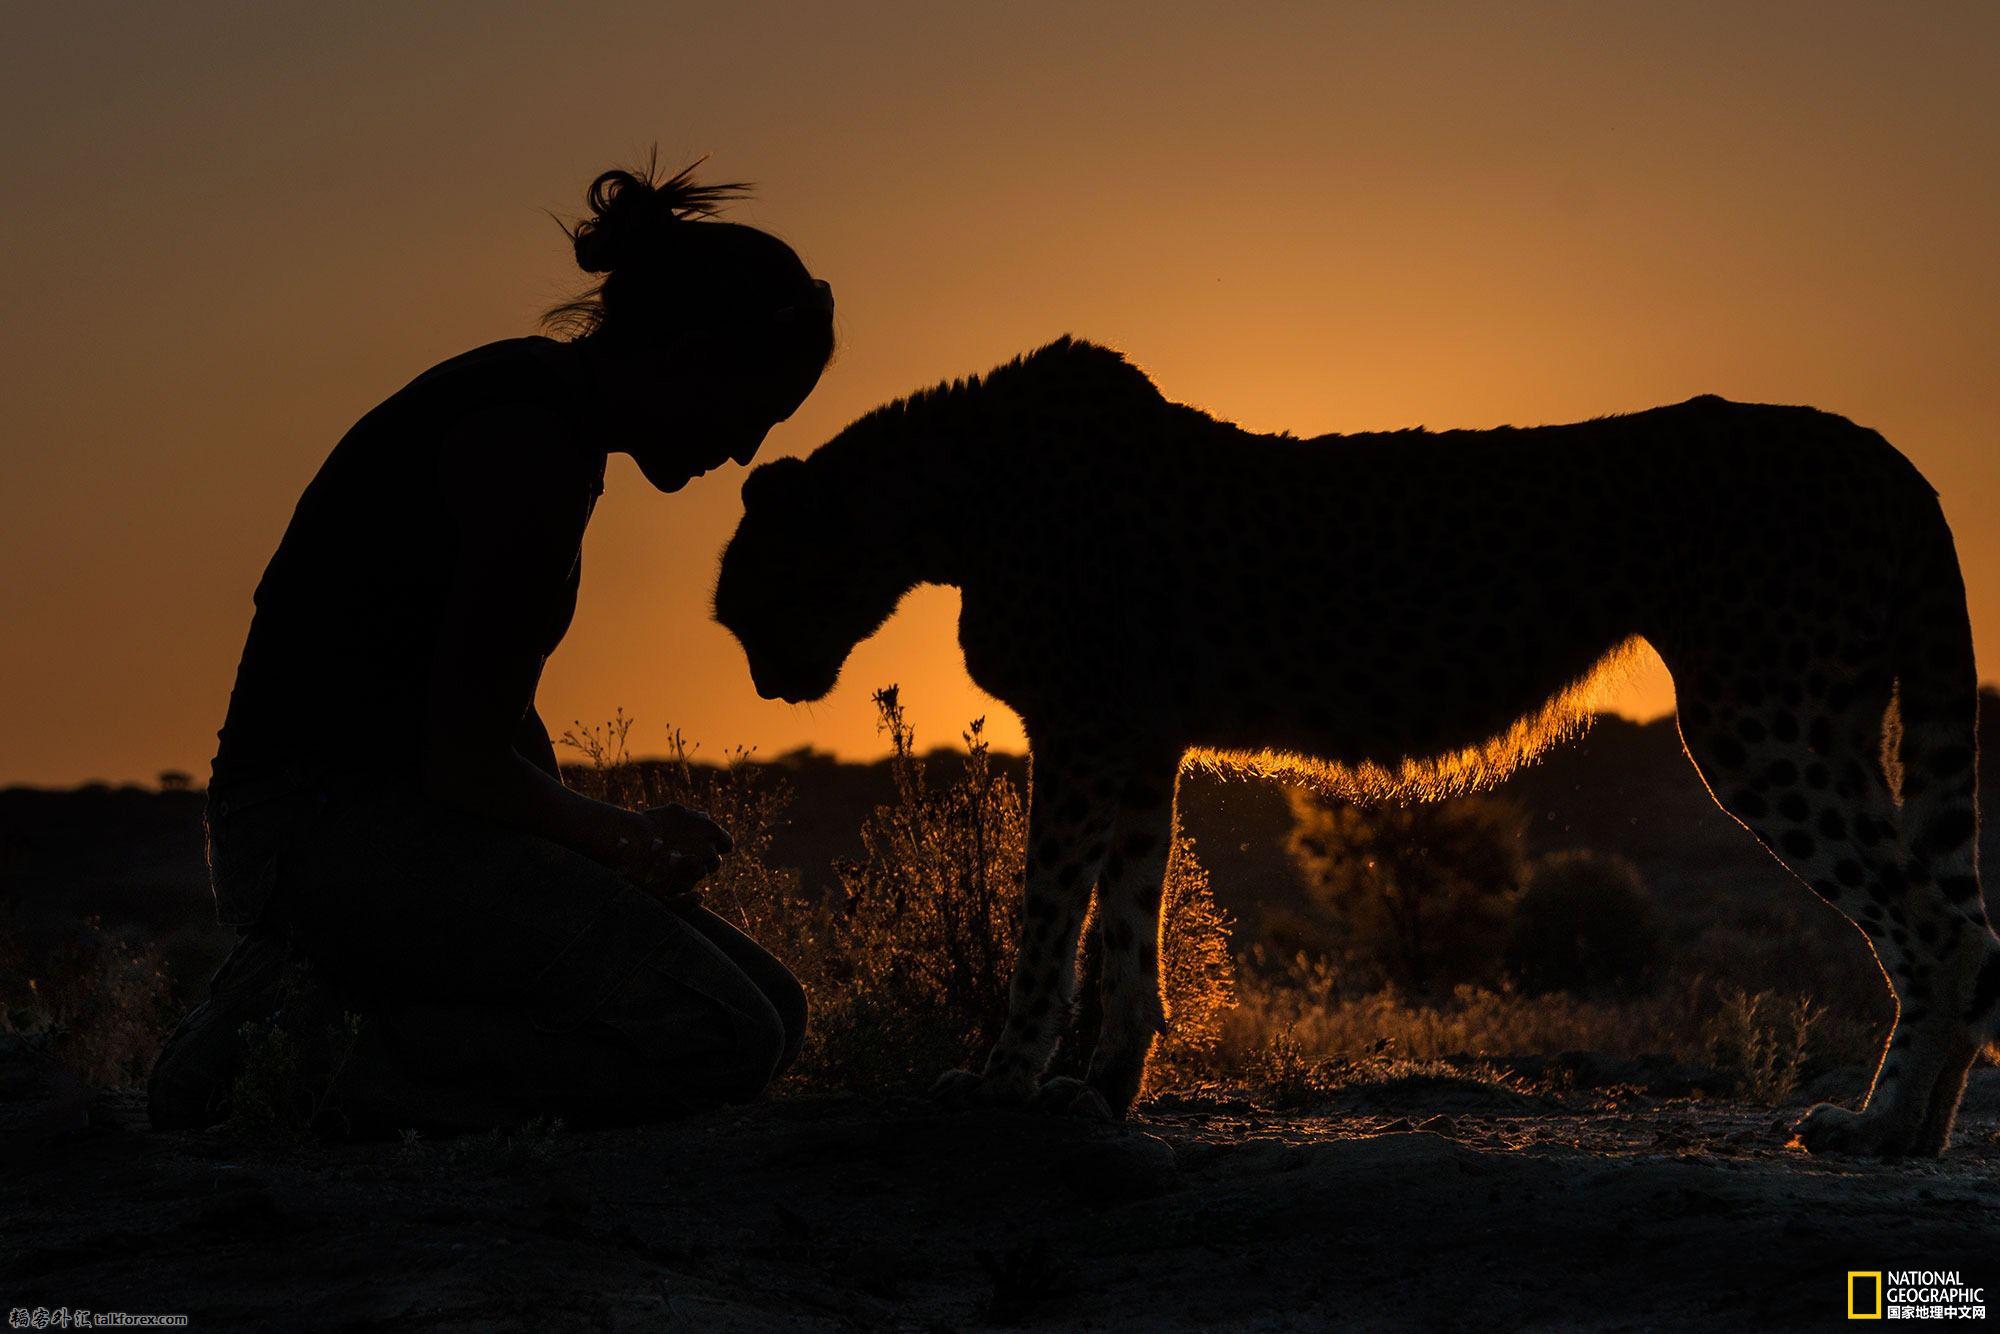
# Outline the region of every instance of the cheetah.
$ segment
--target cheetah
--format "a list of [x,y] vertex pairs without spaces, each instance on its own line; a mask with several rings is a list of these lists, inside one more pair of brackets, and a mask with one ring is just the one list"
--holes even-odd
[[[970,678],[1020,714],[1031,748],[1030,829],[1020,946],[1004,1029],[980,1071],[948,1071],[937,1090],[948,1104],[991,1103],[1120,1116],[1136,1100],[1164,1016],[1158,977],[1159,909],[1183,761],[1205,756],[1374,798],[1419,798],[1488,784],[1580,724],[1603,665],[1643,639],[1672,671],[1682,745],[1720,806],[1866,936],[1900,1010],[1861,1111],[1818,1105],[1798,1125],[1808,1151],[1934,1156],[1945,1149],[1970,1065],[2000,1027],[2000,943],[1989,926],[1976,868],[1976,678],[1965,595],[1952,537],[1931,485],[1877,433],[1817,409],[1697,399],[1563,426],[1316,436],[1260,435],[1168,399],[1118,351],[1068,336],[983,375],[943,384],[867,413],[809,456],[770,461],[745,479],[743,516],[721,558],[713,613],[741,644],[760,695],[798,703],[826,695],[849,655],[919,583],[961,590],[960,642]],[[1094,889],[1103,968],[1102,1026],[1085,1078],[1041,1078],[1076,989],[1075,957]]]

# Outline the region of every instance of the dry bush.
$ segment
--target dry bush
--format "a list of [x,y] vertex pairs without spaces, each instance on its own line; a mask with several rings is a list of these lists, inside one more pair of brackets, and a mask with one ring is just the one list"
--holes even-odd
[[323,1137],[341,1137],[349,1131],[339,1100],[340,1083],[362,1038],[365,1020],[354,1012],[335,1013],[318,1003],[309,968],[295,965],[287,969],[280,986],[276,1009],[268,1019],[243,1023],[237,1032],[244,1056],[227,1093],[228,1116],[223,1131],[245,1142],[270,1146],[300,1147]]
[[1227,1016],[1237,1003],[1235,962],[1230,949],[1231,918],[1214,900],[1207,871],[1199,864],[1192,841],[1177,832],[1162,901],[1161,981],[1166,1002],[1169,1029],[1156,1051],[1162,1077],[1171,1075],[1178,1066],[1199,1062],[1220,1045]]
[[[838,868],[839,902],[833,905],[831,947],[815,998],[819,1034],[805,1078],[850,1087],[896,1087],[975,1060],[997,1037],[1006,1017],[1007,986],[1016,954],[1026,855],[1027,811],[1023,794],[992,766],[980,720],[964,732],[965,760],[951,782],[934,782],[918,752],[894,686],[876,694],[882,729],[890,739],[895,801],[876,810],[862,830],[863,857]],[[1234,999],[1227,927],[1190,844],[1179,838],[1170,865],[1163,905],[1161,974],[1172,1031],[1160,1049],[1165,1066],[1207,1050],[1219,1042],[1222,1015]]]
[[0,1031],[38,1035],[52,1058],[92,1088],[121,1088],[142,1085],[179,1014],[158,947],[132,944],[106,931],[100,918],[90,914],[48,949],[30,949],[20,932],[10,928],[0,943]]
[[827,954],[813,970],[821,985],[814,993],[817,1036],[804,1076],[815,1082],[877,1088],[898,1086],[965,1062],[996,1038],[1006,1014],[1007,986],[1014,960],[1025,864],[1026,813],[1021,794],[991,763],[980,719],[963,734],[966,758],[950,783],[933,782],[893,687],[876,693],[880,729],[890,738],[894,801],[873,811],[861,829],[862,857],[838,866]]

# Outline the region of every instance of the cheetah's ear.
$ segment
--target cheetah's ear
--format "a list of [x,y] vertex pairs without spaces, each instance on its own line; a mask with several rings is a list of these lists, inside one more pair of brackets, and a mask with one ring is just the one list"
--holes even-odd
[[768,505],[791,491],[799,472],[804,468],[804,461],[793,456],[770,461],[752,470],[745,479],[742,489],[742,496],[746,509],[753,505]]

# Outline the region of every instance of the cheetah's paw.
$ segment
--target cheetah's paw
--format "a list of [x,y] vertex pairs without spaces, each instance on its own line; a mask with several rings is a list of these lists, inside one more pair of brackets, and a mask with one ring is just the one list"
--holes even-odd
[[1913,1136],[1885,1115],[1857,1112],[1831,1104],[1819,1104],[1812,1108],[1794,1127],[1794,1139],[1810,1153],[1893,1158],[1910,1153]]

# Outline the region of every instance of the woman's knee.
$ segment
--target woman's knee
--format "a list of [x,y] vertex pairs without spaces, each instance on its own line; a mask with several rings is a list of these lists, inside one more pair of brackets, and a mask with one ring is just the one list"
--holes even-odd
[[809,1021],[809,1000],[806,992],[795,976],[786,971],[766,988],[766,995],[778,1017],[782,1030],[781,1053],[776,1072],[781,1074],[796,1058],[803,1044]]
[[[683,918],[730,966],[719,974],[707,973],[708,981],[716,987],[716,994],[738,999],[739,1007],[758,1013],[758,1031],[748,1045],[759,1052],[776,1036],[776,1058],[771,1077],[788,1069],[802,1047],[808,1023],[808,1000],[804,988],[787,967],[754,939],[711,911],[699,907],[683,911]],[[767,1026],[766,1006],[774,1014],[778,1027],[775,1034]],[[750,988],[763,1000],[761,1006],[748,999]]]
[[748,1102],[760,1096],[785,1068],[792,1056],[790,1033],[778,1009],[760,994],[761,1004],[745,1002],[727,1007],[726,1025],[732,1040],[710,1060],[682,1065],[681,1076],[704,1083],[718,1100],[730,1103]]
[[[756,1087],[747,1093],[747,1097],[758,1097],[785,1071],[796,1054],[793,1029],[784,1015],[774,1007],[766,1021],[760,1024],[749,1054],[754,1066],[761,1074]],[[798,1020],[802,1034],[803,1017]]]
[[708,985],[694,986],[686,978],[648,969],[616,993],[597,1017],[620,1034],[634,1057],[642,1066],[644,1082],[707,1102],[742,1102],[759,1096],[790,1059],[793,1048],[786,1017],[764,991],[739,977],[736,985],[720,986],[712,976],[702,979]]

